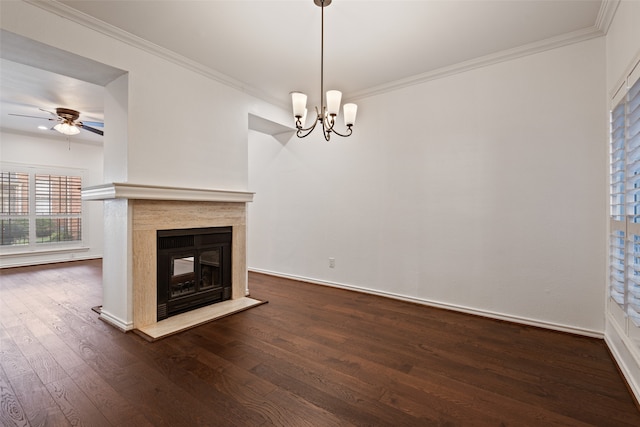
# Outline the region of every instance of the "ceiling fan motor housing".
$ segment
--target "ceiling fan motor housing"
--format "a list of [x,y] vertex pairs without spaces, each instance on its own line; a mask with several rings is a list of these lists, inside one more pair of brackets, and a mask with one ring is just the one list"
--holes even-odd
[[74,123],[79,117],[79,112],[75,110],[63,108],[56,108],[56,114],[60,117],[66,121]]

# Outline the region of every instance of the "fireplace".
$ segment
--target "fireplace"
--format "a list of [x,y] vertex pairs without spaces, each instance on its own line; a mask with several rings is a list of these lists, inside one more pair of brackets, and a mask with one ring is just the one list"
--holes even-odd
[[[82,189],[83,200],[98,200],[104,202],[105,224],[111,232],[105,234],[105,252],[103,262],[103,305],[100,319],[123,331],[132,330],[151,341],[248,308],[265,303],[248,297],[246,254],[246,203],[253,201],[253,193],[241,191],[152,186],[130,183],[111,183]],[[231,262],[231,298],[174,316],[162,320],[158,319],[158,231],[197,229],[209,227],[226,227],[231,229],[230,257],[222,257]]]
[[157,321],[162,320],[174,315],[219,302],[231,299],[232,287],[232,262],[231,258],[232,227],[209,227],[201,228],[157,230]]

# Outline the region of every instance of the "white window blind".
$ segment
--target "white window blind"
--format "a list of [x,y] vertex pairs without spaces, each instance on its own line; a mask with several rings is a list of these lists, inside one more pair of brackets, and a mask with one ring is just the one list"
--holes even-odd
[[29,193],[29,175],[25,173],[13,172],[0,172],[0,221],[1,245],[25,245],[29,243],[29,220],[28,216],[30,212]]
[[611,119],[611,148],[610,171],[611,194],[610,209],[612,218],[618,221],[623,221],[625,217],[625,128],[625,107],[624,103],[620,103],[612,112]]
[[610,229],[609,250],[610,296],[621,308],[625,314],[636,326],[640,326],[640,78],[627,90],[625,95],[611,112],[610,159]]
[[38,243],[53,243],[67,241],[80,241],[82,236],[81,229],[81,217],[82,211],[81,190],[82,184],[80,176],[66,176],[42,174],[35,174],[35,181],[36,238]]
[[81,174],[50,174],[26,167],[2,165],[4,170],[0,174],[2,187],[0,195],[1,210],[0,219],[2,227],[1,244],[3,251],[21,251],[47,247],[52,248],[57,245],[65,245],[82,243],[82,202],[81,198],[82,178]]
[[625,119],[625,140],[627,147],[628,158],[627,163],[627,208],[628,220],[627,231],[629,235],[627,243],[627,285],[625,297],[626,313],[636,326],[640,326],[640,79],[629,90],[626,97]]
[[624,307],[625,283],[625,248],[626,242],[624,230],[616,230],[611,233],[610,240],[610,295],[615,302]]

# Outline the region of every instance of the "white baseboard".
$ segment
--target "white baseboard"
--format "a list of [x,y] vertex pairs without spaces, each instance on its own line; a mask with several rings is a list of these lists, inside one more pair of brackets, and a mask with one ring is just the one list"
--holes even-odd
[[6,256],[0,259],[0,269],[9,268],[29,266],[61,263],[97,259],[102,258],[102,254],[89,254],[83,255],[75,253],[71,257],[68,253],[64,253],[50,258],[39,258],[35,256],[27,257],[26,256],[20,257],[12,257],[10,258]]
[[339,283],[309,278],[307,277],[288,274],[249,267],[249,271],[273,276],[280,277],[326,286],[370,294],[419,304],[434,307],[500,320],[564,332],[578,335],[591,337],[600,339],[604,339],[604,333],[599,331],[542,321],[537,319],[532,319],[483,310],[452,304],[403,295]]
[[636,400],[636,403],[640,404],[640,363],[638,351],[631,340],[624,332],[614,319],[607,315],[607,325],[604,339],[610,351]]
[[103,308],[99,318],[107,323],[123,332],[127,332],[133,330],[133,322],[127,322],[107,312]]

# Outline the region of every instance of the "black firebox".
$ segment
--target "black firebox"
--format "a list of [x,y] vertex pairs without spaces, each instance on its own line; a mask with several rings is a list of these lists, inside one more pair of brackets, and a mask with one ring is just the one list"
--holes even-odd
[[232,227],[208,227],[157,231],[157,317],[158,321],[171,316],[231,298],[231,255]]

